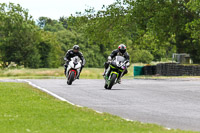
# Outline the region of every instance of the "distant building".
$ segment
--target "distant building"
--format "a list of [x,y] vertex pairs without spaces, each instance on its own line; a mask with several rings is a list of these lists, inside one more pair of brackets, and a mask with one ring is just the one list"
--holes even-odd
[[190,56],[190,54],[182,53],[174,53],[172,57],[172,61],[174,62],[174,61],[180,64],[192,64],[193,62]]

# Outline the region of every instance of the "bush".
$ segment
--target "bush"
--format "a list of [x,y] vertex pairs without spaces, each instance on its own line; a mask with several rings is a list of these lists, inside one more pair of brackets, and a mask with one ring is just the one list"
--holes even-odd
[[131,62],[134,63],[139,63],[137,62],[146,63],[151,63],[153,61],[154,57],[149,51],[145,50],[133,50],[130,55],[131,57]]

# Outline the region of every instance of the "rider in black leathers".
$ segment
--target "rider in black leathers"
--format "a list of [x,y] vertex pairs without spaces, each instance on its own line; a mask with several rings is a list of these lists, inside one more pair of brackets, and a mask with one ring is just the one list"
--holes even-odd
[[[109,65],[111,61],[115,56],[119,55],[124,57],[127,61],[126,66],[129,67],[130,66],[129,59],[130,59],[129,55],[126,51],[126,46],[124,44],[120,44],[116,50],[112,51],[111,55],[108,57],[108,61],[104,64],[105,68],[103,76],[106,76],[104,75],[109,74],[109,70],[107,73],[107,69],[109,68]],[[126,68],[122,76],[121,76],[122,78],[125,74],[129,73],[128,72],[127,68]],[[121,83],[121,79],[120,78],[119,83]]]
[[[82,68],[81,66],[80,72],[80,74],[82,70],[86,62],[82,53],[78,50],[81,48],[77,45],[75,45],[74,44],[73,49],[67,51],[67,52],[64,59],[66,62],[64,65],[65,69],[64,73],[66,76],[66,72],[69,62],[72,60],[70,59],[74,57],[77,56],[81,59],[82,63]],[[77,79],[79,79],[79,76],[81,75],[79,74]]]

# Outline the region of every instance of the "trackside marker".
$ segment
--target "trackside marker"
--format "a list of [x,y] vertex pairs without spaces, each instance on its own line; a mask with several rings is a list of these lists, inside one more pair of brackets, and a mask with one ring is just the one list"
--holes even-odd
[[129,119],[123,118],[127,121],[133,122],[134,121]]
[[171,128],[166,128],[167,130],[171,130]]
[[96,110],[97,113],[102,114],[103,114],[103,112],[97,111]]

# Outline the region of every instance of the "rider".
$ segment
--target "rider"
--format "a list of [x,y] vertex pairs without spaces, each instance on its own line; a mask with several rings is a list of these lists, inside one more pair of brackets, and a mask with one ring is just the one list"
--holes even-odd
[[[105,68],[103,76],[104,76],[109,73],[109,70],[107,70],[109,67],[109,65],[112,59],[118,55],[123,56],[127,61],[126,66],[129,67],[130,66],[129,59],[130,58],[128,53],[126,51],[126,46],[124,44],[120,44],[116,50],[112,51],[111,55],[108,57],[108,61],[104,64]],[[122,76],[120,77],[119,82],[120,84],[121,82],[121,77],[123,77],[126,73],[127,75],[128,71],[127,68],[126,68]]]
[[71,60],[71,58],[75,57],[76,56],[77,56],[81,59],[82,63],[82,65],[80,71],[80,72],[77,79],[79,79],[80,74],[84,66],[86,61],[85,60],[82,53],[78,50],[80,50],[80,47],[78,45],[74,45],[73,48],[73,49],[67,51],[67,52],[64,59],[66,61],[65,65],[64,63],[65,70],[64,74],[66,75],[67,68],[69,63]]

